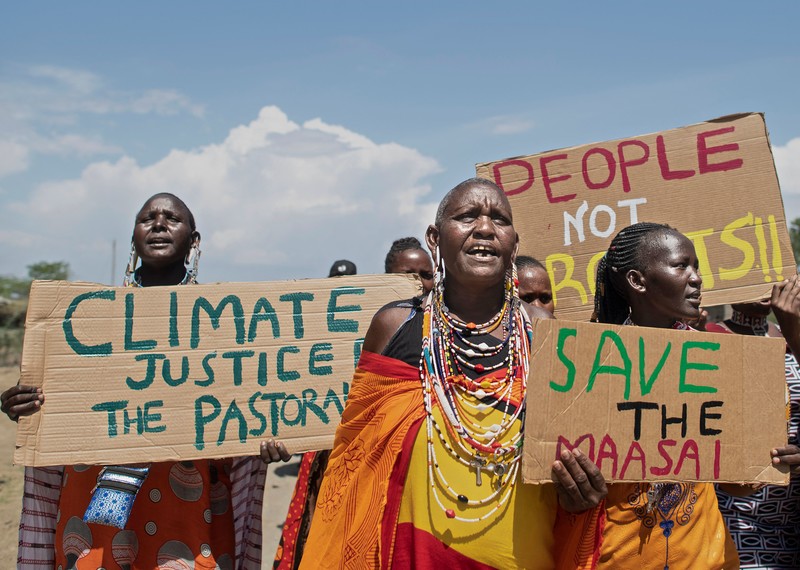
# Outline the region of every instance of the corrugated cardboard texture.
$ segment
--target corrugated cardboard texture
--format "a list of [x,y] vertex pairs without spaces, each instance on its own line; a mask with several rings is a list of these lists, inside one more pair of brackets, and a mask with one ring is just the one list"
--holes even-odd
[[34,466],[73,464],[105,464],[176,460],[259,454],[259,441],[272,436],[284,441],[291,452],[330,448],[364,337],[374,312],[387,303],[419,294],[419,281],[407,275],[362,275],[340,278],[263,283],[230,283],[178,287],[112,288],[90,283],[33,282],[28,310],[20,382],[43,387],[46,400],[41,412],[19,420],[15,463]]
[[[788,483],[788,474],[771,465],[770,449],[786,444],[787,436],[784,364],[785,345],[783,340],[745,336],[546,320],[535,321],[528,389],[522,476],[526,482],[550,481],[551,466],[563,448],[578,447],[597,463],[608,481],[639,480],[702,481]],[[570,385],[570,370],[575,371]]]
[[497,182],[509,196],[513,209],[515,226],[521,237],[520,252],[535,256],[546,265],[552,281],[558,318],[587,321],[591,313],[596,265],[617,231],[637,221],[668,223],[691,238],[695,243],[703,279],[703,303],[707,306],[755,300],[766,296],[775,282],[796,273],[780,191],[763,115],[745,113],[660,133],[576,147],[477,165],[477,175]]

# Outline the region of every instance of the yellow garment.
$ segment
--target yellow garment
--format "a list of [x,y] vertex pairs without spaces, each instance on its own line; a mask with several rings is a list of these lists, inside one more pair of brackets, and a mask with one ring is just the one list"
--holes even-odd
[[[476,522],[464,522],[448,517],[434,497],[428,479],[426,424],[422,424],[414,444],[400,508],[399,523],[413,523],[415,529],[427,532],[443,543],[474,561],[496,568],[553,569],[553,529],[557,508],[557,498],[553,485],[523,485],[519,471],[509,498],[503,506],[485,520]],[[476,470],[459,462],[448,453],[434,430],[433,438],[437,463],[451,488],[473,500],[484,498],[494,492],[497,477],[486,471],[482,472],[482,486],[476,485]],[[446,509],[451,509],[460,517],[477,518],[491,511],[498,501],[492,502],[485,506],[465,506],[449,496],[440,483],[437,487],[439,499]],[[488,413],[475,414],[475,422],[488,426],[499,422],[503,411],[491,408]],[[457,445],[446,431],[440,409],[434,408],[434,416],[451,448]],[[501,491],[498,500],[505,495]]]
[[739,567],[738,555],[720,513],[713,484],[705,483],[681,483],[680,499],[670,519],[673,523],[668,541],[669,554],[667,559],[667,540],[660,525],[665,520],[655,508],[647,513],[647,492],[650,487],[648,483],[626,484],[609,484],[609,492],[606,502],[606,517],[598,569],[661,569],[668,566],[673,570],[696,569],[700,570],[735,569]]
[[[417,474],[417,469],[427,463],[427,459],[411,461],[415,453],[419,456],[419,442],[425,443],[424,408],[418,370],[400,361],[365,351],[361,355],[321,487],[314,517],[300,566],[301,570],[355,568],[362,569],[387,568],[391,566],[397,539],[399,510],[410,505],[404,498],[407,491],[414,496],[428,477]],[[509,517],[503,538],[512,553],[518,548],[541,555],[547,567],[554,567],[549,547],[566,549],[566,564],[558,565],[558,569],[589,568],[594,561],[595,535],[599,538],[598,510],[591,510],[581,515],[569,515],[560,510],[555,522],[556,500],[551,486],[533,487],[518,485],[513,518]],[[405,445],[410,428],[423,423],[417,436]],[[481,549],[494,548],[482,536],[474,544]],[[499,540],[501,535],[491,532],[492,540]],[[428,502],[427,492],[423,491],[423,504]],[[413,512],[418,513],[415,498]],[[557,530],[553,539],[553,523]]]

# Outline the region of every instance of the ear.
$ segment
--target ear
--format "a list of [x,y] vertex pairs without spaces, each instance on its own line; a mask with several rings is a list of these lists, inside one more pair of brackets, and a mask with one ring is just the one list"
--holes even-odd
[[515,232],[515,244],[511,260],[514,264],[518,255],[519,247],[519,241],[520,243],[519,234]]
[[191,246],[195,247],[199,247],[201,239],[201,234],[197,231],[196,230],[192,232],[191,237]]
[[640,270],[631,269],[626,272],[625,279],[627,284],[635,294],[646,294],[646,279],[644,275]]
[[432,224],[428,226],[425,235],[425,241],[427,246],[431,253],[435,265],[437,259],[437,255],[439,236],[439,229],[434,225]]

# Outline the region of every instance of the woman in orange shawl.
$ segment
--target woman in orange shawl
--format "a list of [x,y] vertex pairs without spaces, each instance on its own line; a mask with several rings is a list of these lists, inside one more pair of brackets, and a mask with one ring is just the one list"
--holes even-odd
[[[591,510],[606,494],[603,477],[583,453],[566,453],[553,466],[554,485],[522,485],[519,468],[531,317],[550,318],[549,313],[519,302],[513,263],[519,245],[509,202],[501,190],[489,180],[472,179],[459,184],[445,196],[425,237],[437,263],[434,289],[423,306],[398,303],[383,308],[372,320],[324,478],[300,568],[554,568],[558,529],[562,521],[596,528],[596,512]],[[593,543],[588,549],[570,545],[569,567],[594,554]]]

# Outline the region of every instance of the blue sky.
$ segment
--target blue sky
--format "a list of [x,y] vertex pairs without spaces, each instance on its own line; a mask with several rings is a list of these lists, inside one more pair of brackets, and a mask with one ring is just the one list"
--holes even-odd
[[454,184],[474,174],[474,163],[678,127],[734,112],[765,111],[789,218],[800,217],[800,112],[798,106],[800,55],[796,30],[800,9],[795,3],[687,2],[552,3],[404,2],[233,3],[185,2],[79,3],[5,3],[0,17],[0,274],[24,275],[28,264],[41,260],[68,260],[76,280],[111,281],[111,240],[117,239],[116,275],[121,274],[135,211],[150,194],[169,190],[183,197],[196,213],[204,239],[201,281],[264,280],[322,276],[335,258],[350,257],[363,272],[382,272],[382,258],[394,237],[421,235],[440,197]]

